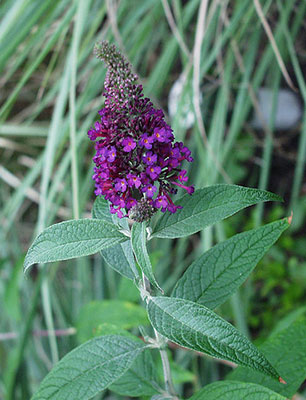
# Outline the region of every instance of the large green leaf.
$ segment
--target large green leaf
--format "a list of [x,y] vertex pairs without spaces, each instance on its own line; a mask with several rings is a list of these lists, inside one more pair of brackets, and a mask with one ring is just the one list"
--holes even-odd
[[288,228],[289,224],[286,218],[247,232],[239,234],[215,246],[205,253],[191,264],[174,289],[172,296],[187,299],[204,305],[209,308],[213,309],[227,300],[233,293],[245,280],[259,261],[267,251],[276,241],[284,230]]
[[229,375],[229,379],[247,382],[259,383],[287,397],[292,397],[306,378],[306,321],[299,321],[294,323],[289,327],[274,334],[266,340],[264,344],[260,346],[260,350],[268,357],[280,373],[282,377],[287,383],[286,385],[281,384],[266,376],[264,376],[243,367],[238,367]]
[[267,191],[232,185],[220,184],[196,190],[191,197],[188,193],[176,202],[183,207],[173,214],[166,213],[158,220],[156,225],[153,230],[152,237],[165,238],[176,238],[190,235],[231,215],[246,207],[250,206],[262,201],[282,201],[280,197]]
[[77,336],[80,343],[83,343],[94,336],[95,332],[102,323],[106,323],[114,325],[122,329],[129,329],[143,325],[147,325],[149,323],[145,309],[139,305],[130,302],[117,300],[104,300],[102,301],[93,301],[84,305],[81,310],[76,324],[77,330]]
[[146,223],[139,223],[135,222],[132,227],[131,236],[132,247],[138,263],[145,276],[147,277],[151,284],[157,288],[162,291],[157,282],[153,274],[153,270],[146,246],[146,235],[147,237],[146,228]]
[[266,358],[250,341],[235,328],[212,311],[205,307],[192,302],[188,300],[164,297],[150,297],[148,305],[148,310],[149,318],[154,328],[161,334],[170,340],[180,345],[196,351],[200,351],[214,357],[231,361],[254,369],[278,379],[279,375]]
[[82,219],[78,220],[71,220],[56,224],[49,227],[39,234],[30,248],[26,256],[24,266],[25,270],[33,264],[51,262],[70,259],[78,257],[85,256],[96,253],[102,249],[127,240],[128,238],[120,232],[116,226],[101,220],[95,219]]
[[[160,392],[157,382],[157,378],[156,369],[152,357],[150,349],[146,349],[140,354],[132,365],[130,369],[125,372],[118,380],[109,387],[110,390],[124,396],[136,397],[145,396],[151,396]],[[103,323],[98,326],[94,333],[94,336],[99,336],[113,334],[127,337],[138,342],[143,343],[140,339],[127,331],[115,325],[107,323]]]
[[42,382],[38,390],[31,399],[34,400],[73,400],[80,399],[85,400],[90,399],[100,392],[108,387],[124,374],[132,365],[135,360],[146,347],[144,344],[130,339],[126,337],[115,335],[109,335],[96,338],[89,341],[78,347],[64,357],[51,371]]
[[189,400],[257,400],[286,400],[284,397],[262,386],[256,384],[231,381],[219,381],[208,385],[192,396]]

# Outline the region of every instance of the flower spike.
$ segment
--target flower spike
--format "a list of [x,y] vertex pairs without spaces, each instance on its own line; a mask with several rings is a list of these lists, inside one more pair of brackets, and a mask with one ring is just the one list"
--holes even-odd
[[149,98],[144,98],[142,85],[136,83],[138,78],[133,72],[131,66],[115,46],[103,41],[95,46],[94,51],[97,57],[106,63],[107,71],[104,87],[105,106],[99,112],[100,118],[88,132],[89,139],[95,142],[96,153],[93,159],[95,165],[93,178],[96,186],[95,194],[104,196],[111,204],[111,212],[117,214],[119,218],[127,216],[139,222],[150,219],[157,210],[174,212],[181,207],[173,204],[169,194],[176,193],[173,185],[183,187],[189,194],[193,193],[194,188],[185,186],[181,183],[187,181],[186,170],[181,168],[183,160],[192,162],[191,151],[180,142],[174,142],[174,136],[171,128],[165,121],[163,111],[154,107]]

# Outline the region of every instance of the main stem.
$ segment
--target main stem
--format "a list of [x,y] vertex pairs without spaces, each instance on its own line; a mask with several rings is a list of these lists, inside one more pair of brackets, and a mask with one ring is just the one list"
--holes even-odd
[[[159,350],[162,362],[165,387],[166,392],[170,394],[171,395],[173,399],[177,399],[178,400],[178,398],[175,391],[172,379],[170,365],[169,360],[166,349],[164,348],[159,348]],[[160,340],[160,336],[158,332],[153,327],[155,334],[156,338],[159,342]]]
[[[156,340],[159,344],[159,351],[161,358],[162,363],[165,386],[165,388],[166,392],[171,396],[173,400],[178,400],[173,384],[171,372],[169,360],[166,349],[163,346],[162,348],[160,343],[162,342],[161,337],[157,330],[153,327],[154,332],[155,334]],[[143,282],[143,286],[146,291],[150,292],[151,290],[151,286],[149,281],[145,275],[146,274],[142,273]]]

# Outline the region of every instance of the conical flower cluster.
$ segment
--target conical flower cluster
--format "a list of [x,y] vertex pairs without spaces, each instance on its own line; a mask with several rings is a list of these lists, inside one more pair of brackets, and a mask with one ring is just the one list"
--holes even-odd
[[181,142],[175,142],[171,127],[165,121],[162,110],[155,109],[149,98],[144,98],[142,85],[137,84],[137,76],[132,72],[131,67],[115,46],[105,41],[95,46],[95,53],[99,59],[103,60],[107,67],[107,72],[104,87],[105,107],[99,111],[100,118],[88,132],[89,139],[96,141],[95,145],[96,153],[93,159],[95,165],[93,178],[96,186],[95,194],[104,196],[111,204],[110,208],[112,213],[116,213],[119,218],[129,216],[135,220],[142,221],[150,218],[155,211],[160,208],[163,213],[167,210],[173,213],[180,207],[172,202],[170,195],[176,192],[175,186],[183,187],[190,195],[194,190],[193,186],[185,186],[187,170],[181,169],[183,160],[193,161],[190,150]]

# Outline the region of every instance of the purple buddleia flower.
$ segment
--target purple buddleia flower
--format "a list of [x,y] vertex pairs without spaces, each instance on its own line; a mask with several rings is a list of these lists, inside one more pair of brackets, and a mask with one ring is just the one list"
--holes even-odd
[[161,195],[157,197],[154,202],[154,206],[157,208],[161,208],[166,209],[168,204],[167,198],[168,197],[164,196]]
[[140,187],[142,183],[140,177],[136,176],[138,175],[130,174],[131,173],[127,174],[128,185],[131,187],[136,186],[134,187],[138,188]]
[[108,151],[107,149],[107,161],[112,162],[115,160],[116,156],[116,149],[113,145]]
[[151,184],[149,185],[148,185],[142,188],[142,190],[146,195],[148,198],[152,198],[157,190],[156,186],[155,186]]
[[123,192],[125,192],[127,188],[127,183],[125,179],[123,178],[116,178],[114,181],[115,185],[115,189],[118,191]]
[[154,137],[152,136],[148,136],[147,132],[146,134],[145,132],[141,137],[140,142],[139,140],[139,145],[145,147],[146,149],[150,149],[152,148],[152,144],[154,141]]
[[188,178],[186,175],[187,171],[185,170],[181,170],[178,176],[178,178],[180,181],[181,182],[185,182],[189,179]]
[[146,168],[146,172],[150,177],[154,182],[157,179],[161,172],[161,167],[159,166],[154,166],[152,165]]
[[181,142],[174,142],[174,136],[171,128],[165,121],[162,110],[155,109],[148,98],[144,98],[142,85],[137,84],[137,76],[133,73],[130,65],[115,47],[105,41],[95,46],[96,56],[105,62],[107,70],[104,87],[105,106],[99,112],[100,118],[88,132],[89,139],[95,142],[96,155],[92,158],[95,164],[93,179],[96,187],[95,192],[97,196],[103,195],[111,204],[110,210],[120,218],[127,216],[139,222],[149,219],[157,210],[175,212],[182,207],[173,203],[170,195],[176,193],[175,185],[184,189],[191,195],[194,190],[193,186],[186,186],[182,183],[187,182],[186,170],[182,168],[182,164],[185,160],[189,162],[193,160],[189,149]]
[[143,162],[148,165],[152,165],[157,162],[157,154],[153,154],[150,150],[150,152],[148,152],[144,154],[143,153],[142,160]]
[[167,126],[168,127],[155,128],[154,131],[154,138],[159,142],[164,142],[169,143],[173,141],[174,137],[171,131],[171,128]]
[[134,138],[129,137],[127,138],[125,138],[122,142],[123,149],[125,152],[129,152],[133,150],[136,146],[136,142],[132,139]]

